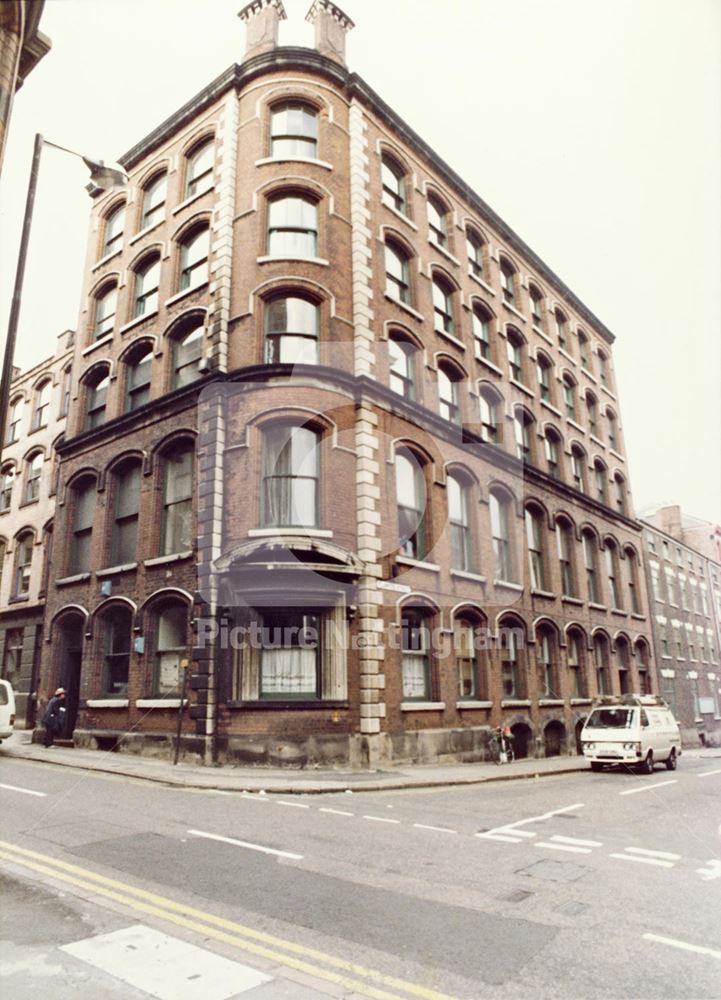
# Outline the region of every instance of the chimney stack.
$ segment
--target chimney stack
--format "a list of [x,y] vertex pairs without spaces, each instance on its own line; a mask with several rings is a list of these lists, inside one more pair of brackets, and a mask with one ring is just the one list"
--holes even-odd
[[329,0],[314,0],[306,16],[306,21],[315,25],[315,47],[322,54],[345,66],[345,37],[348,31],[355,27],[353,21],[339,8]]
[[278,44],[279,22],[287,18],[282,0],[251,0],[238,14],[239,18],[246,23],[246,42],[245,59],[275,49]]

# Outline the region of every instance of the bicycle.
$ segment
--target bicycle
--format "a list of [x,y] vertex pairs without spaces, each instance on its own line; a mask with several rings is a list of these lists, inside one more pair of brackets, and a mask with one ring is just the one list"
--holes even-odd
[[514,759],[514,755],[512,743],[507,737],[503,735],[499,737],[494,735],[490,742],[490,752],[491,758],[496,764],[511,763]]

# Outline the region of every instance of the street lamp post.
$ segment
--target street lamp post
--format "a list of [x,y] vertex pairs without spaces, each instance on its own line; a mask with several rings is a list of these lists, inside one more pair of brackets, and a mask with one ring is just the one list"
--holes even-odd
[[6,425],[15,346],[22,298],[22,291],[37,184],[41,153],[44,144],[81,158],[90,170],[91,180],[96,188],[105,189],[115,186],[124,186],[127,182],[127,176],[123,171],[106,166],[102,160],[98,161],[87,158],[76,152],[43,139],[42,135],[36,133],[25,208],[22,231],[5,348],[0,386],[0,460],[5,443]]

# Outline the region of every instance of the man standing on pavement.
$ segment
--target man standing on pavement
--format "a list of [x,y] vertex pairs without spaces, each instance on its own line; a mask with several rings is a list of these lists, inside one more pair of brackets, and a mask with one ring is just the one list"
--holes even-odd
[[65,707],[65,697],[66,693],[64,688],[60,687],[56,689],[54,696],[50,700],[44,712],[41,720],[45,728],[44,739],[44,745],[47,749],[52,746],[56,737],[62,732],[64,728],[66,708]]

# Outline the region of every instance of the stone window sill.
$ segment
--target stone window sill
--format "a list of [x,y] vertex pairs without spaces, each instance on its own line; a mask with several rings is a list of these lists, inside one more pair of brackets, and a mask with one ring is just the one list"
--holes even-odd
[[317,710],[338,709],[349,709],[349,703],[343,700],[339,701],[316,699],[312,700],[294,699],[286,700],[256,699],[258,700],[232,700],[225,703],[226,707],[234,709],[273,710],[313,709]]
[[589,602],[588,607],[590,609],[602,611],[607,611],[607,607],[601,604],[593,602]]
[[198,292],[201,290],[206,289],[208,285],[208,280],[195,286],[183,290],[175,294],[166,300],[164,304],[166,308],[180,301],[186,297]]
[[425,323],[425,317],[411,306],[394,297],[384,293],[384,298],[388,301],[396,305],[405,312],[412,316],[417,320]]
[[294,163],[298,163],[318,166],[328,171],[333,171],[333,165],[325,161],[319,159],[308,157],[304,157],[283,156],[281,157],[266,157],[256,160],[254,164],[257,167],[271,164]]
[[481,364],[503,378],[503,371],[489,360],[476,355],[476,360]]
[[410,567],[413,567],[426,570],[435,573],[440,573],[440,565],[402,555],[398,555],[396,558],[396,563]]
[[460,266],[460,262],[445,248],[429,237],[428,242],[435,249],[456,266]]
[[526,707],[531,707],[531,703],[530,699],[505,699],[501,701],[501,708]]
[[495,290],[469,268],[468,275],[485,290],[489,295],[495,296],[496,294]]
[[435,333],[447,340],[462,351],[466,351],[466,345],[460,340],[453,335],[443,330],[435,329]]
[[170,563],[190,558],[193,554],[192,550],[188,550],[179,553],[171,554],[144,560],[142,564],[146,567],[151,567]]
[[215,185],[211,184],[209,187],[189,197],[172,209],[172,214],[175,215],[184,210],[184,209],[210,192],[214,190]]
[[451,568],[450,573],[451,577],[456,577],[460,579],[480,583],[485,585],[487,581],[485,576],[468,571],[465,571]]
[[563,699],[540,699],[538,703],[540,707],[558,707],[564,705]]
[[531,595],[537,597],[541,597],[547,599],[555,600],[558,596],[554,593],[539,589],[531,588]]
[[72,575],[58,579],[55,582],[56,587],[58,587],[88,581],[91,575],[90,572],[85,572]]
[[408,702],[402,702],[399,709],[403,712],[416,711],[439,711],[444,710],[446,706],[446,702],[429,702],[419,701],[417,702],[412,701]]
[[113,338],[113,331],[94,341],[88,346],[82,350],[81,355],[84,357],[98,349],[110,343]]
[[283,263],[290,262],[297,262],[310,263],[326,267],[330,266],[329,260],[319,257],[313,256],[307,257],[282,255],[278,256],[265,255],[257,257],[256,262],[260,264],[275,262],[279,262]]
[[551,412],[559,418],[562,418],[562,414],[560,410],[559,410],[549,402],[542,399],[541,402],[541,406]]
[[102,698],[100,699],[88,699],[85,703],[86,707],[95,709],[110,708],[129,708],[129,699],[125,698],[125,699]]
[[145,237],[155,229],[163,225],[165,218],[163,218],[149,226],[146,227],[140,231],[128,241],[131,246]]
[[[145,709],[173,709],[177,710],[181,705],[181,698],[152,698],[150,699],[137,699],[134,705],[138,708]],[[182,700],[183,707],[188,706],[188,698]]]
[[520,593],[524,589],[523,585],[511,581],[507,581],[498,579],[494,579],[492,584],[496,587],[512,590]]
[[123,249],[122,246],[111,252],[96,262],[91,269],[92,273],[93,273],[102,268],[108,263],[116,257],[122,254]]
[[96,577],[100,578],[118,574],[123,572],[137,570],[138,562],[132,562],[134,563],[122,564],[106,568],[96,571]]
[[534,392],[527,387],[524,383],[520,382],[513,378],[509,378],[509,383],[529,397],[535,400],[536,396]]
[[270,528],[248,529],[248,538],[263,538],[267,537],[274,538],[287,536],[298,537],[332,538],[334,533],[331,530],[323,529],[298,527],[278,528]]
[[570,698],[570,706],[587,705],[592,704],[592,698]]
[[561,599],[562,603],[570,604],[578,606],[583,606],[583,600],[571,596],[565,595]]
[[517,308],[506,301],[503,302],[503,307],[514,315],[519,319],[525,324],[526,322],[526,318]]
[[397,218],[406,224],[416,232],[418,232],[418,226],[407,216],[394,207],[384,202],[382,203],[384,207],[390,211]]
[[486,701],[467,699],[469,700],[461,700],[456,702],[456,707],[458,710],[473,709],[490,709],[494,706],[492,701]]
[[158,310],[156,308],[155,310],[136,317],[127,323],[120,327],[119,332],[121,335],[138,326],[148,320],[155,319],[158,314]]

